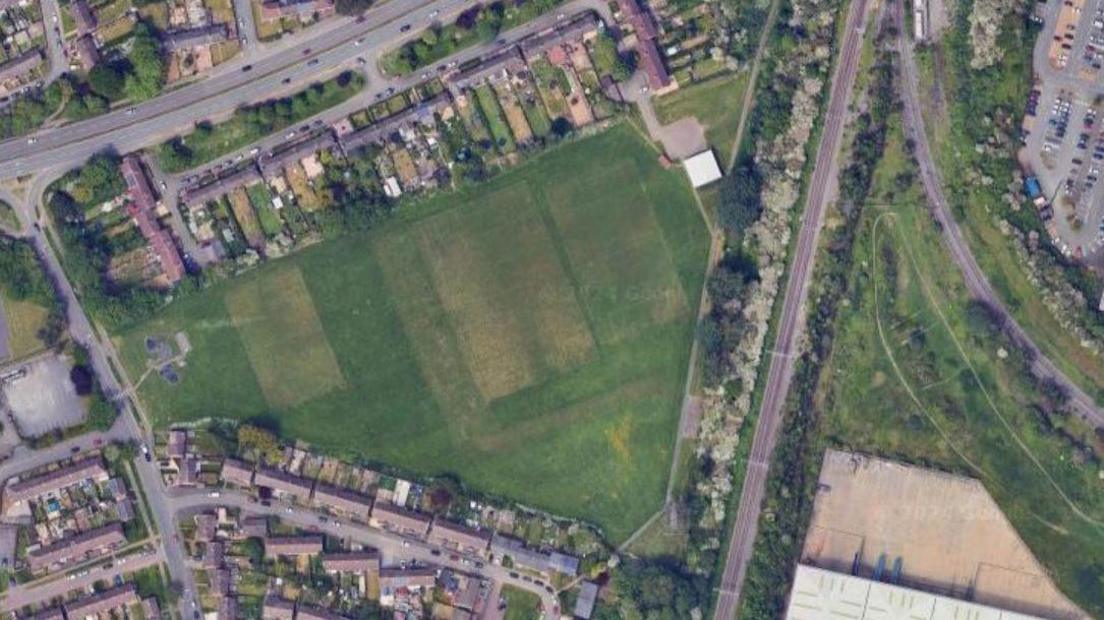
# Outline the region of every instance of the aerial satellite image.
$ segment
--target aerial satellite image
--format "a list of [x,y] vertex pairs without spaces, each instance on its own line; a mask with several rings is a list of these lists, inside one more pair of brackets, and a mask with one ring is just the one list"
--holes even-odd
[[1104,0],[0,0],[0,620],[1104,620]]

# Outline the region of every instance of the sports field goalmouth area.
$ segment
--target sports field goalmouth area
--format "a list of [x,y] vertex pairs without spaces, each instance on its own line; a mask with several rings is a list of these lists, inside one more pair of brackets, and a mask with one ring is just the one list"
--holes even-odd
[[155,319],[115,337],[132,378],[142,377],[149,366],[146,337],[169,339],[183,331],[191,348],[175,385],[153,374],[142,381],[138,394],[159,425],[208,417],[274,417],[283,435],[304,440],[333,453],[367,458],[423,474],[453,473],[475,488],[599,524],[614,542],[622,540],[662,505],[710,240],[682,169],[663,170],[653,149],[625,122],[597,136],[560,147],[484,185],[412,206],[376,231],[321,244],[176,302]]

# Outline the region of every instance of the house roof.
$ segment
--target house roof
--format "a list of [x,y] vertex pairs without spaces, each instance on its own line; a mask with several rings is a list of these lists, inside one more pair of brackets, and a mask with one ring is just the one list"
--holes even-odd
[[0,65],[0,81],[6,80],[22,76],[36,67],[43,58],[43,54],[40,49],[34,48]]
[[126,605],[139,602],[136,585],[132,582],[72,603],[65,604],[66,614],[69,618],[84,618],[88,616],[95,615]]
[[332,131],[326,131],[321,134],[312,138],[298,142],[278,152],[267,152],[257,159],[257,163],[263,175],[270,176],[285,166],[317,152],[332,148],[337,145],[337,141]]
[[286,16],[307,16],[316,12],[326,16],[335,10],[334,0],[270,0],[262,3],[262,21],[269,21]]
[[600,23],[598,19],[593,13],[587,12],[565,24],[558,24],[553,27],[525,38],[518,42],[524,56],[531,60],[552,49],[582,39],[584,35],[596,29]]
[[76,462],[72,464],[44,474],[26,479],[9,485],[4,490],[4,505],[9,506],[14,503],[34,498],[44,494],[64,488],[92,478],[107,478],[108,474],[104,468],[99,457],[91,457]]
[[274,537],[267,538],[264,543],[266,556],[289,555],[312,555],[321,553],[323,548],[323,536],[310,536]]
[[[187,442],[188,434],[186,430],[180,429],[169,430],[168,443],[168,456],[171,458],[183,458],[187,450]],[[125,167],[124,169],[124,177],[126,176]],[[124,159],[124,164],[127,162]]]
[[215,23],[205,26],[171,31],[162,35],[161,41],[166,50],[172,51],[216,43],[226,40],[229,36],[229,31],[227,25],[222,23]]
[[338,143],[347,156],[357,149],[380,141],[395,131],[405,123],[410,122],[417,118],[426,110],[451,101],[451,97],[446,90],[430,99],[424,101],[420,104],[341,138]]
[[599,587],[596,583],[589,581],[583,581],[580,588],[580,592],[576,601],[573,612],[574,616],[583,620],[589,620],[593,612],[596,603]]
[[237,187],[263,181],[263,178],[255,166],[250,165],[207,184],[185,188],[181,193],[180,197],[182,202],[187,205],[201,204],[220,197],[225,194],[229,193]]
[[329,572],[380,572],[380,555],[376,550],[355,552],[326,554],[322,558],[322,564],[324,569]]
[[70,5],[72,16],[77,26],[78,32],[83,35],[95,30],[98,22],[94,14],[85,0],[73,0]]
[[454,547],[460,550],[481,552],[486,550],[492,538],[492,532],[472,529],[461,525],[438,519],[434,524],[429,538],[436,543],[448,547]]
[[405,533],[414,533],[420,536],[425,536],[428,532],[432,520],[429,516],[384,502],[376,502],[371,514],[372,519],[381,523],[384,528]]
[[195,539],[203,543],[211,541],[214,541],[214,534],[219,526],[217,517],[210,513],[205,512],[195,515]]
[[27,560],[33,572],[58,563],[66,563],[71,560],[81,558],[90,552],[102,549],[111,548],[125,543],[126,539],[119,523],[109,525],[89,530],[80,534],[66,538],[28,553]]
[[331,508],[342,512],[360,516],[366,520],[371,513],[372,499],[365,495],[350,490],[319,483],[315,489],[313,502],[318,506]]
[[311,495],[312,481],[295,475],[272,468],[259,467],[254,478],[254,485],[266,487],[279,492],[305,499]]
[[223,564],[225,556],[225,546],[220,542],[208,542],[204,553],[203,564],[205,568],[215,568],[219,567]]
[[252,466],[238,460],[229,458],[224,460],[221,472],[221,476],[224,482],[234,484],[237,486],[248,487],[252,486],[253,472]]
[[388,568],[381,569],[379,579],[381,591],[393,591],[402,588],[430,588],[435,585],[437,569],[430,567],[404,569]]

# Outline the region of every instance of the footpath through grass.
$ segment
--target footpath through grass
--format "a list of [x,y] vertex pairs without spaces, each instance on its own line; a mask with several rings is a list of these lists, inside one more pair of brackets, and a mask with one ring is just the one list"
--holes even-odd
[[980,479],[1023,538],[1066,594],[1095,618],[1104,615],[1104,485],[1098,456],[1104,449],[1101,440],[1061,410],[1061,397],[1032,379],[1022,353],[1010,344],[983,309],[972,304],[958,270],[932,267],[951,264],[915,183],[910,183],[912,165],[905,156],[899,127],[892,135],[857,242],[851,305],[840,314],[837,339],[823,389],[824,433],[830,442],[854,449],[964,473]]
[[599,135],[559,147],[481,186],[412,205],[375,231],[321,244],[174,303],[156,318],[115,336],[129,373],[139,377],[147,367],[144,338],[185,332],[192,347],[178,385],[151,376],[138,393],[159,425],[214,416],[245,419],[266,415],[286,434],[342,455],[364,457],[423,474],[452,473],[479,489],[600,524],[614,543],[625,538],[663,503],[708,247],[707,233],[682,171],[661,169],[650,146],[626,123]]
[[217,124],[199,123],[192,133],[173,138],[159,145],[155,151],[159,166],[166,172],[177,173],[199,166],[242,148],[268,135],[279,131],[346,101],[362,89],[365,79],[358,73],[346,72],[330,80],[314,84],[292,96],[241,108],[228,120]]

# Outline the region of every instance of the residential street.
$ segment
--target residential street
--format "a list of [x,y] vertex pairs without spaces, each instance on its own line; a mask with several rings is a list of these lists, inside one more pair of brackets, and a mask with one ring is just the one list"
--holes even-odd
[[850,4],[839,59],[833,76],[824,127],[813,170],[784,298],[778,332],[773,349],[763,397],[739,504],[730,539],[714,615],[715,620],[735,619],[748,564],[752,555],[769,470],[783,417],[783,407],[790,387],[798,345],[805,327],[805,304],[817,249],[817,242],[832,184],[837,175],[839,150],[862,48],[864,25],[867,14],[867,0],[853,0]]
[[[401,560],[411,560],[451,568],[458,571],[482,575],[496,581],[530,591],[540,596],[547,620],[558,620],[558,603],[555,596],[531,581],[511,576],[511,570],[488,562],[480,569],[470,562],[450,560],[450,556],[453,552],[439,548],[417,539],[403,537],[382,530],[331,518],[324,523],[318,519],[323,513],[302,507],[274,502],[269,506],[264,506],[241,492],[222,489],[216,499],[208,491],[198,490],[172,496],[169,501],[177,514],[193,514],[202,510],[223,506],[235,507],[252,514],[274,516],[285,522],[304,528],[313,529],[331,536],[356,542],[379,550],[384,566],[396,564]],[[443,552],[437,555],[432,554],[433,548]]]
[[[108,150],[124,153],[147,147],[193,127],[195,122],[218,117],[238,106],[294,92],[311,83],[337,74],[342,68],[367,70],[368,85],[357,100],[362,108],[378,93],[394,88],[397,92],[422,80],[425,73],[397,79],[384,79],[376,69],[378,56],[397,45],[405,36],[398,31],[403,24],[430,24],[430,14],[440,13],[435,19],[445,19],[470,5],[464,0],[392,0],[368,11],[362,24],[350,18],[334,19],[334,25],[320,24],[321,33],[308,29],[301,34],[259,49],[251,62],[242,56],[226,63],[204,79],[134,106],[133,114],[123,110],[35,133],[37,141],[31,145],[26,137],[0,142],[0,178],[8,178],[76,166],[97,152]],[[499,39],[513,40],[555,23],[557,15],[549,14],[502,35]],[[609,18],[609,7],[599,0],[573,0],[559,10],[570,13],[590,8]],[[462,51],[444,61],[470,59],[498,46],[496,42]],[[354,59],[365,57],[368,63],[362,67]],[[316,67],[307,64],[318,59]]]
[[[10,196],[28,237],[56,282],[66,307],[71,337],[88,348],[93,368],[106,392],[123,410],[112,429],[105,433],[90,433],[35,452],[21,447],[12,458],[0,464],[0,479],[71,456],[73,449],[84,450],[113,441],[134,441],[152,446],[152,436],[130,397],[130,385],[120,385],[107,359],[117,357],[108,341],[99,339],[44,233],[49,225],[40,208],[48,183],[96,152],[111,148],[123,153],[145,147],[234,107],[297,89],[341,68],[361,54],[373,58],[368,72],[373,75],[377,55],[397,44],[398,20],[425,21],[432,10],[447,15],[465,8],[467,3],[457,0],[439,0],[418,4],[411,0],[395,0],[369,12],[369,19],[360,24],[344,18],[288,40],[254,47],[247,56],[254,64],[251,70],[243,73],[244,59],[233,61],[232,68],[138,106],[132,115],[121,111],[61,128],[41,131],[34,145],[21,138],[0,144],[0,179],[35,173],[24,200]],[[172,579],[183,587],[179,610],[183,618],[191,618],[197,607],[195,580],[176,534],[175,511],[200,507],[209,503],[206,494],[169,499],[156,464],[137,459],[135,467],[149,503]],[[472,568],[432,554],[427,546],[417,541],[406,542],[375,529],[349,526],[339,531],[331,524],[326,529],[380,548],[386,557],[412,557],[472,572]],[[390,88],[403,89],[423,79],[414,75],[401,79],[369,78],[369,87],[361,96],[315,117],[329,122],[366,105],[376,95]],[[483,574],[541,594],[549,620],[554,617],[555,596],[499,567],[487,566]],[[506,40],[515,40],[547,27],[558,18],[547,15],[501,36]],[[576,0],[564,6],[566,11],[595,10],[609,20],[609,7],[598,0]],[[303,525],[319,526],[317,515],[306,510],[280,516]],[[493,45],[471,48],[445,61],[472,59],[497,46]],[[269,148],[282,141],[279,133],[264,140],[260,145]],[[19,597],[40,597],[48,590],[19,591]],[[305,61],[316,57],[326,69],[308,68]],[[248,501],[241,495],[228,497],[244,507]],[[178,177],[167,177],[166,184],[175,185]],[[291,77],[292,85],[285,87],[279,82]],[[249,510],[257,511],[263,507],[250,503]],[[364,38],[360,45],[352,44],[359,36]]]

